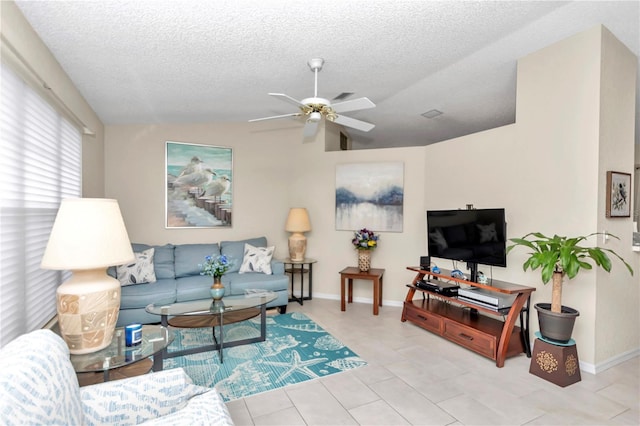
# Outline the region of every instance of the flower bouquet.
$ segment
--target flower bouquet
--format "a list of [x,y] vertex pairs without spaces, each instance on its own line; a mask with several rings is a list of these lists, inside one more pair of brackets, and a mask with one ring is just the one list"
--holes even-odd
[[224,255],[220,255],[216,256],[205,256],[205,263],[199,265],[201,269],[200,275],[206,275],[211,276],[215,278],[219,278],[231,268],[232,262]]
[[205,263],[199,265],[201,269],[200,274],[214,277],[214,282],[210,289],[210,293],[215,302],[221,300],[225,292],[225,288],[221,280],[221,276],[231,268],[232,262],[224,255],[220,255],[216,256],[205,256]]
[[377,247],[379,236],[375,235],[373,231],[364,228],[354,232],[354,237],[351,242],[358,251],[358,267],[360,271],[365,272],[369,271],[371,267],[371,251]]
[[364,228],[354,232],[354,238],[352,239],[352,243],[356,249],[361,250],[372,250],[376,248],[380,236],[375,235],[373,231]]

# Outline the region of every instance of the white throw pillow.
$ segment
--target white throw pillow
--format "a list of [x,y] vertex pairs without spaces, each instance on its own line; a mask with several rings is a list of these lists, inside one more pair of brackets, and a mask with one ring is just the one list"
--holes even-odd
[[154,255],[154,248],[150,248],[139,253],[135,252],[135,261],[129,264],[121,265],[116,267],[117,278],[120,282],[122,286],[144,283],[151,283],[156,282],[156,278],[153,261]]
[[269,247],[255,247],[245,242],[243,262],[238,273],[259,272],[267,274],[272,274],[271,265],[270,265],[275,248],[275,246]]

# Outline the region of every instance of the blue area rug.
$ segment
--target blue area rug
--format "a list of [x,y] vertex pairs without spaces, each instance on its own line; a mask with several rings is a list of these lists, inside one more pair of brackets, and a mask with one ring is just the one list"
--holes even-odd
[[[164,363],[164,369],[183,367],[196,384],[208,387],[215,387],[225,400],[229,401],[267,391],[363,366],[367,364],[364,360],[302,313],[290,313],[290,314],[267,316],[267,341],[224,349],[224,363],[220,364],[218,351],[213,351],[167,359]],[[176,338],[169,348],[169,352],[212,343],[211,328],[195,328],[193,329],[175,329]],[[224,326],[224,342],[260,336],[260,317]]]

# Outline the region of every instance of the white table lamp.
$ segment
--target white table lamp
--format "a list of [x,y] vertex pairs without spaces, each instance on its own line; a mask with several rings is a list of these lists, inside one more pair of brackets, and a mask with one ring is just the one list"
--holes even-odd
[[285,227],[285,230],[292,233],[288,240],[290,259],[293,261],[300,261],[304,260],[306,248],[306,237],[301,233],[310,231],[311,227],[308,213],[306,208],[291,208],[289,212]]
[[120,284],[118,280],[107,275],[106,267],[124,264],[135,259],[117,200],[110,199],[77,198],[63,200],[55,220],[41,265],[43,269],[70,270],[74,273],[71,278],[58,287],[56,294],[58,319],[61,334],[69,347],[71,354],[84,354],[98,351],[109,345],[113,336],[120,306]]

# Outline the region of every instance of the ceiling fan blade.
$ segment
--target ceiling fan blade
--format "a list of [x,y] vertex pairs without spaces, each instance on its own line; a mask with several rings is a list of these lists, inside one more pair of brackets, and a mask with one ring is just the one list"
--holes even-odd
[[309,138],[313,137],[316,133],[318,126],[319,121],[315,121],[307,120],[303,130],[303,137],[305,138]]
[[303,114],[301,113],[291,113],[289,114],[279,115],[275,116],[265,117],[256,119],[252,119],[248,121],[250,122],[254,122],[267,120],[283,118],[288,117],[299,116]]
[[269,95],[275,97],[284,101],[292,104],[299,107],[305,107],[307,106],[300,101],[299,101],[285,94],[279,93],[269,93]]
[[376,106],[372,101],[365,97],[337,103],[331,105],[332,109],[337,113],[359,110],[372,108]]
[[348,117],[342,115],[338,115],[333,121],[334,123],[359,130],[367,132],[373,129],[375,125],[370,123]]

